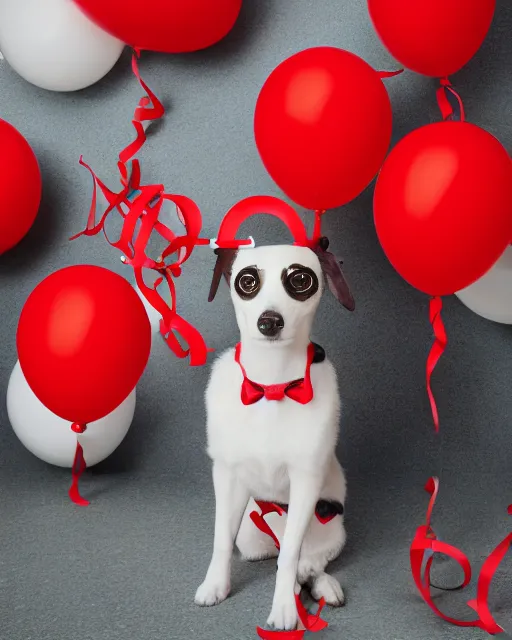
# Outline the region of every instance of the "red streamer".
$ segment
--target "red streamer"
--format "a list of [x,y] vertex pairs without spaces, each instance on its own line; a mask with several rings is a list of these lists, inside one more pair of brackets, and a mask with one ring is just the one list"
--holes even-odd
[[[477,581],[477,597],[467,603],[477,614],[478,619],[469,621],[459,620],[446,615],[437,607],[432,598],[430,573],[435,553],[442,553],[456,561],[464,572],[464,581],[460,588],[465,588],[471,581],[471,565],[465,554],[455,547],[438,540],[431,526],[431,518],[439,488],[438,478],[431,478],[424,489],[431,494],[426,517],[426,523],[418,528],[410,549],[411,569],[415,583],[422,597],[438,617],[459,627],[474,627],[482,629],[491,635],[496,635],[504,631],[491,614],[488,601],[490,587],[495,574],[505,556],[512,547],[512,532],[489,554],[482,567]],[[435,339],[427,360],[426,375],[427,388],[436,432],[439,432],[439,416],[434,396],[431,387],[431,376],[447,345],[447,334],[441,317],[442,301],[440,297],[433,297],[430,302],[430,317]],[[462,100],[451,84],[448,78],[442,78],[437,93],[437,99],[443,120],[455,119],[455,112],[448,98],[449,94],[456,98],[459,108],[459,121],[465,122],[465,113]],[[508,508],[508,513],[512,516],[512,504]]]
[[267,630],[262,628],[258,626],[256,629],[258,636],[264,640],[302,640],[305,634],[305,630],[300,629],[289,631],[279,631]]
[[390,78],[390,77],[394,77],[403,73],[404,69],[403,68],[395,71],[377,71],[377,73],[381,79]]
[[[441,553],[451,558],[457,562],[463,571],[464,575],[464,581],[461,588],[465,588],[471,581],[472,572],[470,563],[466,555],[455,547],[438,540],[431,526],[431,516],[437,497],[439,489],[439,482],[437,478],[431,478],[424,489],[431,495],[427,512],[425,524],[419,527],[410,548],[410,560],[413,577],[416,585],[423,599],[427,603],[437,616],[450,623],[462,627],[474,627],[482,629],[491,635],[495,635],[504,631],[501,626],[496,623],[489,609],[488,599],[490,587],[495,574],[506,554],[512,546],[512,532],[507,536],[488,556],[480,572],[477,585],[477,599],[468,602],[469,606],[474,609],[478,616],[477,620],[464,621],[446,615],[437,607],[432,598],[430,572],[435,553]],[[508,511],[512,516],[512,504]],[[427,551],[432,553],[426,560]]]
[[322,611],[326,603],[324,598],[321,598],[318,604],[317,614],[310,614],[305,608],[298,594],[296,597],[296,601],[299,618],[307,631],[314,632],[320,631],[328,627],[328,623],[320,617]]
[[302,640],[306,631],[314,633],[318,632],[328,627],[328,623],[320,617],[322,611],[326,603],[323,597],[319,602],[316,614],[312,614],[307,611],[298,594],[295,597],[298,615],[301,623],[304,628],[290,631],[285,631],[265,630],[258,626],[256,629],[258,636],[264,640]]
[[260,512],[255,510],[250,513],[250,517],[252,521],[258,529],[267,535],[272,538],[277,549],[280,550],[280,543],[270,526],[265,519],[265,515],[276,512],[280,517],[286,512],[277,504],[261,501],[256,501],[256,503],[260,509]]
[[459,106],[459,118],[461,122],[465,122],[465,112],[462,100],[459,94],[456,92],[448,78],[444,78],[440,80],[440,86],[436,93],[438,105],[442,115],[443,120],[452,119],[456,116],[448,97],[448,93],[449,93],[456,98]]
[[[490,587],[495,574],[506,554],[512,546],[512,533],[507,536],[489,555],[483,565],[478,578],[476,599],[469,601],[468,605],[479,615],[476,620],[464,621],[446,615],[434,603],[431,592],[432,585],[430,575],[435,553],[441,553],[451,558],[458,563],[464,574],[464,581],[460,588],[464,588],[470,583],[472,574],[471,565],[466,555],[457,548],[438,540],[431,526],[431,519],[439,488],[439,480],[433,476],[424,488],[430,495],[425,524],[418,528],[410,549],[410,560],[413,579],[423,599],[438,617],[456,626],[481,628],[492,636],[504,632],[503,628],[496,623],[490,611],[488,600]],[[447,345],[447,334],[441,317],[442,301],[440,297],[433,297],[430,302],[430,319],[435,339],[427,360],[426,374],[427,388],[436,432],[439,432],[439,416],[434,396],[431,387],[431,376]],[[512,516],[512,504],[507,510]]]
[[[182,195],[164,193],[164,185],[142,185],[140,163],[135,157],[146,141],[146,136],[144,124],[160,119],[165,112],[162,104],[141,78],[137,64],[139,53],[136,49],[132,58],[132,70],[146,94],[139,102],[135,110],[132,122],[137,136],[119,155],[118,168],[122,190],[116,193],[107,188],[90,167],[80,157],[80,164],[88,169],[93,179],[93,193],[86,228],[70,239],[74,240],[82,235],[93,236],[102,231],[110,245],[122,251],[124,263],[132,266],[137,284],[143,296],[161,315],[160,331],[170,349],[180,358],[190,357],[190,364],[194,366],[205,364],[209,350],[199,331],[177,314],[173,279],[181,275],[181,266],[190,256],[197,243],[202,223],[200,210],[192,200]],[[164,200],[174,202],[179,219],[185,228],[185,234],[178,236],[158,219]],[[109,214],[115,210],[123,219],[122,231],[117,242],[110,241],[105,230],[105,224]],[[158,260],[151,259],[146,252],[153,230],[169,243]],[[97,195],[98,187],[107,200],[108,206],[96,223]],[[161,275],[151,288],[144,281],[144,268],[156,271]],[[169,290],[171,303],[167,303],[157,290],[158,286],[165,281]],[[175,260],[165,263],[168,256],[174,256]],[[185,347],[179,342],[178,335],[185,341]],[[131,170],[126,166],[131,160]]]
[[[83,453],[83,449],[77,438],[77,443],[74,460],[72,468],[72,484],[68,492],[70,499],[79,506],[87,506],[91,503],[81,496],[79,490],[79,480],[86,468],[86,464]],[[86,430],[86,426],[75,423],[70,427],[77,435],[82,433]]]
[[434,342],[432,346],[427,360],[426,371],[426,378],[427,390],[430,401],[432,414],[436,432],[439,432],[439,418],[438,411],[434,395],[431,386],[431,380],[432,374],[439,360],[445,351],[447,344],[447,334],[441,317],[442,305],[442,301],[440,297],[433,297],[430,302],[430,320],[434,334]]
[[312,242],[313,246],[317,246],[322,236],[321,228],[322,216],[327,212],[324,210],[316,210],[314,213],[314,226],[312,238]]

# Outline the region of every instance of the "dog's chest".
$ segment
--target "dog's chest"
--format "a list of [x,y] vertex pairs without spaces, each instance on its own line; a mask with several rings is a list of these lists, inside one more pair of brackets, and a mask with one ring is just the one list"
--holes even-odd
[[209,430],[210,439],[222,438],[224,450],[231,451],[232,457],[266,459],[284,459],[299,439],[306,437],[309,432],[315,414],[312,402],[307,405],[302,405],[288,398],[278,401],[262,399],[252,405],[244,406],[240,399],[240,386],[234,385],[230,389],[226,389],[214,407],[209,407],[209,422],[215,422]]
[[338,402],[335,378],[321,365],[315,365],[312,374],[314,397],[312,401],[303,405],[288,397],[280,401],[261,399],[251,405],[244,405],[241,400],[241,386],[243,379],[238,366],[224,355],[213,371],[206,397],[208,418],[208,451],[210,456],[237,468],[237,475],[258,497],[276,500],[281,493],[288,494],[288,467],[293,464],[303,464],[309,467],[314,466],[319,454],[331,449],[336,439]]
[[248,458],[235,466],[238,481],[248,488],[252,497],[259,499],[287,503],[289,498],[289,479],[287,465],[275,459],[257,460],[253,458]]
[[287,501],[289,493],[288,467],[291,459],[301,454],[307,444],[298,447],[297,439],[305,431],[297,415],[293,425],[289,422],[291,407],[287,406],[290,400],[280,402],[263,400],[253,405],[233,410],[232,404],[223,411],[225,422],[215,422],[217,426],[224,424],[219,428],[211,428],[209,435],[209,451],[213,458],[221,459],[235,469],[239,481],[250,489],[251,495],[261,499]]

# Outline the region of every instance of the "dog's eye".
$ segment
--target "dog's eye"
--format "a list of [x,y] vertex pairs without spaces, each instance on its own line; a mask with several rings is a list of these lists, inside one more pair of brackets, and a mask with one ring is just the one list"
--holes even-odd
[[284,270],[282,276],[283,285],[287,293],[293,298],[300,301],[304,301],[313,296],[318,290],[319,285],[317,276],[313,270],[307,267],[300,265],[291,265],[289,268]]
[[312,288],[313,284],[313,280],[312,276],[308,273],[301,271],[292,274],[289,280],[289,284],[294,291],[302,293],[308,291]]
[[260,290],[261,284],[260,276],[256,267],[248,267],[241,270],[237,276],[235,282],[235,289],[238,295],[243,299],[248,300],[254,298]]

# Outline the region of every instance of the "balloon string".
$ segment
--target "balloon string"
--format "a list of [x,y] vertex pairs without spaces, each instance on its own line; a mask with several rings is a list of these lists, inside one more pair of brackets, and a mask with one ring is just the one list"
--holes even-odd
[[317,244],[322,236],[321,228],[322,216],[327,212],[324,210],[315,210],[314,215],[315,216],[314,223],[313,235],[312,239],[313,245]]
[[86,463],[84,458],[83,449],[79,441],[78,436],[86,431],[86,425],[75,423],[71,427],[72,431],[77,434],[77,441],[75,454],[72,469],[72,483],[68,493],[71,500],[79,506],[87,506],[91,503],[80,495],[79,488],[79,481],[86,468]]
[[438,88],[436,93],[438,105],[442,115],[443,120],[454,119],[455,114],[452,106],[448,98],[448,93],[452,94],[457,100],[459,108],[459,118],[460,122],[465,122],[465,112],[463,103],[460,95],[456,92],[448,78],[447,77],[440,80],[440,87]]
[[[478,614],[477,620],[465,621],[459,620],[448,616],[439,610],[432,597],[430,573],[435,553],[440,553],[449,557],[459,564],[464,574],[464,581],[460,588],[464,588],[470,583],[472,574],[471,565],[465,554],[455,547],[438,540],[430,524],[431,517],[439,489],[439,482],[437,478],[431,478],[425,487],[430,496],[425,525],[419,526],[410,548],[410,557],[411,569],[415,583],[423,599],[437,616],[450,623],[462,627],[474,627],[479,628],[492,635],[502,633],[503,629],[496,623],[489,609],[488,598],[491,585],[496,572],[508,551],[512,548],[512,532],[488,555],[480,572],[477,584],[477,598],[466,603]],[[509,508],[509,514],[512,515],[512,504]]]
[[[431,478],[425,488],[431,495],[426,517],[426,524],[418,528],[410,549],[411,569],[415,583],[423,599],[438,617],[456,626],[480,628],[491,635],[502,633],[503,629],[495,620],[490,611],[488,598],[493,579],[502,561],[512,547],[512,532],[487,556],[481,569],[477,584],[477,597],[467,603],[477,614],[477,620],[463,621],[445,615],[434,603],[431,592],[432,585],[430,572],[435,553],[441,553],[458,563],[464,574],[464,582],[457,589],[464,589],[471,581],[471,565],[464,553],[455,547],[438,540],[431,526],[432,513],[439,490],[439,479]],[[435,340],[428,357],[426,374],[428,391],[436,432],[439,432],[439,416],[431,386],[431,376],[447,345],[447,334],[441,317],[442,305],[441,297],[433,297],[430,302],[430,321],[433,328]],[[465,122],[465,113],[462,100],[459,95],[453,88],[448,78],[442,78],[437,93],[437,101],[444,121],[455,119],[455,114],[448,97],[449,93],[458,101],[460,122]],[[508,508],[508,513],[512,516],[512,504]]]
[[377,71],[378,76],[382,79],[393,77],[399,75],[404,72],[404,68],[394,71]]
[[431,378],[434,370],[445,350],[447,345],[447,334],[441,317],[442,305],[442,301],[440,297],[436,296],[430,300],[430,320],[434,334],[434,342],[428,355],[426,367],[426,378],[427,390],[430,402],[433,419],[436,432],[439,432],[439,416],[436,401],[431,386]]
[[[505,556],[512,547],[512,532],[489,554],[483,565],[478,578],[476,599],[469,601],[468,605],[478,614],[477,620],[467,621],[459,620],[446,615],[437,607],[432,598],[431,590],[434,586],[431,581],[431,568],[435,553],[441,553],[455,560],[464,572],[464,582],[456,589],[464,589],[471,581],[471,566],[467,557],[458,549],[439,540],[431,525],[432,515],[439,490],[439,480],[433,476],[424,488],[431,495],[424,524],[418,528],[410,549],[410,560],[413,579],[423,599],[439,618],[457,626],[480,628],[493,636],[504,631],[495,621],[490,611],[488,600],[490,588],[495,574]],[[441,297],[433,297],[430,302],[430,319],[434,332],[435,340],[427,359],[427,386],[436,432],[439,430],[439,420],[437,408],[431,387],[431,376],[447,345],[447,334],[441,317],[442,307]],[[512,516],[512,504],[507,510]]]
[[[139,289],[148,302],[161,316],[160,330],[168,346],[178,358],[190,356],[190,365],[204,365],[207,359],[208,348],[200,332],[176,313],[174,278],[179,277],[182,265],[190,256],[196,245],[202,225],[202,219],[199,207],[190,199],[181,195],[165,193],[164,185],[141,185],[141,167],[136,155],[146,142],[146,125],[164,117],[164,107],[140,76],[137,61],[141,51],[135,49],[132,58],[132,71],[146,94],[138,103],[133,116],[132,123],[136,133],[135,139],[119,153],[118,168],[122,190],[116,193],[107,188],[90,167],[80,157],[80,164],[90,172],[93,180],[93,193],[86,228],[70,239],[74,240],[82,235],[93,236],[102,231],[108,243],[123,252],[122,261],[132,266]],[[159,217],[164,201],[171,201],[175,206],[177,216],[185,229],[184,235],[178,235],[160,221]],[[122,230],[118,240],[112,242],[107,235],[105,227],[108,216],[115,211],[122,218]],[[147,249],[154,230],[169,244],[156,261],[147,255]],[[97,194],[98,187],[109,204],[96,223]],[[152,287],[145,285],[144,274],[146,269],[156,271],[160,276]],[[169,290],[170,304],[157,292],[157,288],[164,280]],[[176,334],[180,335],[185,344],[183,348]],[[170,262],[165,261],[170,256]]]

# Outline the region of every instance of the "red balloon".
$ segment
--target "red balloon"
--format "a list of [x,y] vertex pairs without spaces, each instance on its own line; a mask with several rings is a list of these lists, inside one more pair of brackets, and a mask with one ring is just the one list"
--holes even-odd
[[5,121],[0,119],[0,191],[2,195],[0,205],[0,255],[18,243],[26,234],[33,224],[40,205],[42,186],[40,170],[37,160],[30,146],[23,136],[11,125]]
[[419,128],[402,139],[391,152],[382,168],[376,184],[374,199],[374,216],[378,238],[389,260],[401,276],[417,289],[434,296],[452,294],[470,285],[488,271],[501,255],[512,239],[512,162],[507,152],[497,139],[483,129],[466,122],[441,122]]
[[242,0],[147,0],[143,3],[138,0],[75,0],[76,4],[99,26],[127,44],[140,49],[170,53],[184,53],[204,49],[224,38],[234,25],[241,9]]
[[473,57],[480,47],[490,27],[495,9],[496,0],[368,0],[369,12],[375,28],[384,45],[401,64],[418,73],[434,77],[444,77],[452,74],[459,70]]
[[44,405],[63,419],[83,424],[101,419],[119,406],[135,387],[145,368],[150,354],[151,338],[150,323],[142,301],[132,286],[120,276],[106,269],[95,266],[80,265],[62,269],[43,280],[29,296],[22,311],[17,332],[17,346],[20,365],[30,387]]
[[294,201],[305,208],[319,210],[334,208],[347,203],[359,195],[375,176],[385,158],[391,139],[392,113],[388,94],[377,72],[358,56],[335,47],[318,47],[302,51],[285,60],[272,72],[262,88],[256,104],[254,123],[255,138],[259,153],[268,172],[281,189]]

